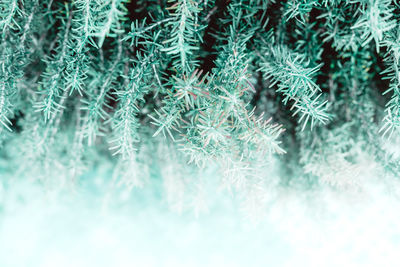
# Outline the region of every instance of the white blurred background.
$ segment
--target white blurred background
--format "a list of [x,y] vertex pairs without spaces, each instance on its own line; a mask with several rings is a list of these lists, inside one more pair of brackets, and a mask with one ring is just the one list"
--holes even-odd
[[[73,190],[46,190],[37,182],[30,182],[26,179],[16,179],[2,184],[0,191],[0,267],[84,267],[177,266],[372,266],[400,266],[400,215],[399,184],[396,177],[380,180],[365,176],[361,187],[338,190],[329,186],[310,190],[284,188],[277,185],[264,192],[265,196],[262,208],[251,209],[251,202],[244,205],[239,195],[222,190],[207,189],[203,198],[206,202],[200,211],[191,209],[172,210],[162,191],[135,188],[130,191],[119,188],[111,190],[107,173],[97,172]],[[214,179],[207,174],[210,182]]]

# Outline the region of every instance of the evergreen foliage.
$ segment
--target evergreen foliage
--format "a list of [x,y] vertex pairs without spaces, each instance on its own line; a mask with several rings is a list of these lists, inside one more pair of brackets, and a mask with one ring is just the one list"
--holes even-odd
[[187,164],[194,169],[212,165],[218,166],[228,186],[252,192],[263,182],[258,171],[273,163],[281,167],[282,177],[308,177],[312,181],[327,181],[331,184],[343,184],[344,173],[359,169],[365,158],[370,158],[386,172],[398,176],[400,171],[396,157],[385,149],[385,143],[399,141],[400,118],[400,7],[396,0],[292,0],[284,1],[262,0],[164,0],[152,1],[102,0],[45,1],[31,0],[3,0],[0,4],[0,155],[15,163],[17,172],[29,171],[31,175],[48,181],[54,173],[61,173],[72,181],[90,168],[106,159],[116,164],[114,178],[127,186],[145,185],[144,170],[162,158],[157,151],[171,156],[171,165]]

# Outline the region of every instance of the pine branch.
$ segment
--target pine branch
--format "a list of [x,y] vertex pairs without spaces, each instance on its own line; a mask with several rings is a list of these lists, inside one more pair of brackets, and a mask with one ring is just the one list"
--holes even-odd
[[171,33],[170,38],[163,42],[169,46],[161,50],[168,55],[171,55],[174,60],[173,65],[175,68],[185,74],[187,74],[194,70],[197,65],[197,60],[194,59],[193,55],[194,51],[200,48],[196,45],[200,41],[196,37],[196,33],[199,29],[198,25],[196,25],[196,21],[198,20],[197,15],[200,11],[196,2],[192,0],[179,0],[168,9],[176,11],[171,14],[175,19],[166,24],[171,27]]
[[295,115],[300,112],[301,114],[299,122],[303,121],[303,130],[310,119],[312,129],[316,122],[324,124],[332,117],[327,112],[327,101],[323,101],[319,99],[322,95],[318,92],[322,91],[317,84],[313,81],[313,77],[322,65],[311,68],[303,55],[294,52],[290,52],[287,47],[281,47],[275,48],[273,47],[264,58],[261,69],[265,75],[265,78],[273,80],[271,86],[277,84],[278,86],[277,92],[281,93],[284,97],[282,101],[285,105],[289,102],[289,100],[293,101],[292,109],[296,109],[293,115]]
[[8,32],[8,28],[13,30],[17,29],[21,29],[21,27],[17,24],[19,23],[16,18],[17,16],[21,16],[23,15],[21,10],[19,7],[19,0],[5,0],[0,2],[0,32],[2,32],[3,39]]
[[388,51],[386,55],[385,60],[388,66],[381,74],[384,75],[384,79],[388,79],[390,82],[389,88],[383,93],[384,95],[392,92],[392,97],[386,105],[386,114],[383,120],[384,124],[380,130],[384,136],[388,133],[390,137],[394,130],[399,130],[400,128],[400,64],[399,60],[400,56],[400,48],[399,44],[400,36],[400,31],[398,26],[395,30],[391,31],[386,40],[385,43],[388,48]]
[[98,47],[102,47],[106,36],[110,36],[115,37],[119,34],[124,33],[124,28],[123,23],[126,19],[127,10],[125,5],[129,0],[104,0],[98,8],[96,15],[97,25],[95,25],[95,29],[92,35],[98,37]]
[[137,54],[137,59],[131,62],[132,66],[129,74],[126,78],[127,81],[121,89],[117,90],[114,94],[118,102],[118,106],[112,120],[112,128],[115,136],[109,141],[113,144],[110,149],[112,150],[114,155],[120,154],[123,159],[132,159],[136,150],[134,143],[139,142],[139,132],[140,124],[138,116],[140,109],[140,102],[144,102],[144,97],[150,90],[150,86],[152,86],[151,75],[152,54],[148,54],[143,57]]
[[396,27],[396,22],[393,17],[394,8],[391,6],[392,2],[391,0],[370,0],[366,3],[363,3],[360,9],[362,14],[358,21],[352,26],[352,29],[362,29],[362,34],[360,38],[363,40],[362,46],[366,45],[372,40],[376,41],[375,42],[377,52],[379,52],[381,43],[384,37],[384,33],[389,31]]
[[60,105],[60,101],[66,86],[64,82],[64,71],[68,65],[69,42],[71,26],[72,17],[67,9],[67,22],[63,21],[58,34],[54,56],[50,56],[43,61],[48,66],[46,70],[42,75],[40,86],[43,90],[39,92],[44,95],[43,99],[35,104],[35,107],[38,112],[43,112],[45,120],[49,120],[66,107]]

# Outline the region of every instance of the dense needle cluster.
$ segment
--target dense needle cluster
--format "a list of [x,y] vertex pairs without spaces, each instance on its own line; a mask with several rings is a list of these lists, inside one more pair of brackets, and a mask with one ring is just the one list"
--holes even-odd
[[215,164],[225,175],[223,180],[228,186],[251,191],[248,186],[257,186],[264,182],[268,163],[280,166],[281,175],[288,181],[307,176],[312,181],[324,181],[334,184],[347,184],[346,177],[369,160],[380,166],[381,170],[396,175],[400,173],[396,156],[385,150],[385,143],[396,141],[400,128],[400,7],[396,0],[289,0],[285,1],[263,0],[150,0],[144,1],[114,0],[76,0],[72,1],[2,0],[0,4],[0,155],[7,163],[0,166],[14,173],[26,173],[46,181],[62,174],[70,182],[100,162],[114,162],[113,175],[117,182],[130,186],[140,186],[144,184],[153,164],[177,166],[187,165],[197,170]]

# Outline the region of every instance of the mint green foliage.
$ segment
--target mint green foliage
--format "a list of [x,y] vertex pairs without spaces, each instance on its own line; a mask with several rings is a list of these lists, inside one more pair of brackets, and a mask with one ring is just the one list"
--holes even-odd
[[384,37],[384,33],[389,31],[396,27],[396,21],[391,18],[393,18],[394,6],[392,5],[392,1],[388,0],[362,1],[360,10],[362,14],[357,21],[352,27],[354,29],[361,28],[362,30],[361,38],[363,41],[362,46],[364,46],[374,39],[375,45],[378,52],[379,52],[380,43],[382,42]]
[[131,187],[145,185],[147,171],[155,171],[152,165],[156,160],[171,155],[171,166],[187,164],[194,170],[216,165],[224,176],[223,184],[252,191],[265,182],[262,178],[272,163],[281,167],[282,177],[307,177],[312,181],[323,181],[333,184],[347,184],[344,177],[369,160],[397,176],[400,169],[394,156],[383,149],[383,144],[397,139],[400,127],[400,7],[396,1],[384,0],[292,0],[288,1],[248,0],[182,0],[170,1],[84,0],[64,1],[6,0],[0,2],[0,131],[3,155],[15,163],[16,172],[26,172],[52,184],[51,176],[64,176],[62,184],[72,183],[88,169],[102,162],[110,162],[115,166],[113,176],[118,183]]
[[301,1],[297,0],[290,0],[286,2],[285,11],[283,15],[284,16],[286,20],[291,20],[289,19],[295,18],[303,20],[307,17],[307,14],[311,12],[313,8],[318,7],[319,5],[318,0],[305,0]]
[[317,121],[323,124],[329,120],[330,116],[327,112],[327,100],[323,101],[321,99],[320,88],[313,80],[313,76],[319,69],[321,65],[312,68],[308,67],[309,64],[303,55],[292,52],[286,47],[279,48],[271,48],[270,55],[266,53],[266,57],[262,65],[262,70],[265,74],[266,79],[270,79],[272,82],[271,86],[278,84],[277,92],[282,93],[284,97],[282,101],[286,106],[289,100],[292,100],[293,104],[292,108],[296,109],[293,115],[294,115],[300,112],[301,115],[299,120],[300,124],[303,120],[303,130],[310,119],[312,128],[316,120]]
[[19,1],[17,0],[13,0],[9,1],[3,1],[0,4],[1,19],[0,24],[0,29],[4,36],[10,28],[18,28],[20,27],[18,23],[14,17],[19,16],[23,13],[22,12],[19,5]]
[[200,42],[196,38],[202,37],[196,33],[200,30],[198,23],[198,14],[200,10],[196,1],[183,0],[175,2],[171,1],[173,5],[168,9],[172,10],[172,15],[173,20],[167,22],[166,26],[170,26],[170,37],[163,42],[166,47],[160,50],[167,53],[167,55],[171,55],[174,60],[173,65],[176,69],[184,73],[188,73],[195,68],[197,63],[193,57],[194,50],[198,50],[197,42]]
[[126,18],[127,10],[125,6],[128,1],[126,0],[108,0],[104,1],[99,1],[98,11],[94,14],[95,18],[98,22],[95,26],[96,28],[95,32],[92,34],[98,38],[98,46],[102,48],[104,41],[107,36],[115,37],[119,34],[124,33],[123,27],[123,23]]
[[388,65],[386,69],[381,72],[385,79],[388,79],[390,82],[389,88],[383,93],[386,94],[391,93],[392,97],[386,105],[386,115],[384,118],[384,124],[381,130],[384,130],[384,134],[388,132],[391,134],[395,130],[400,130],[400,83],[399,60],[400,54],[399,45],[400,35],[399,26],[397,26],[396,29],[392,30],[388,36],[386,40],[386,44],[388,48],[385,59]]

